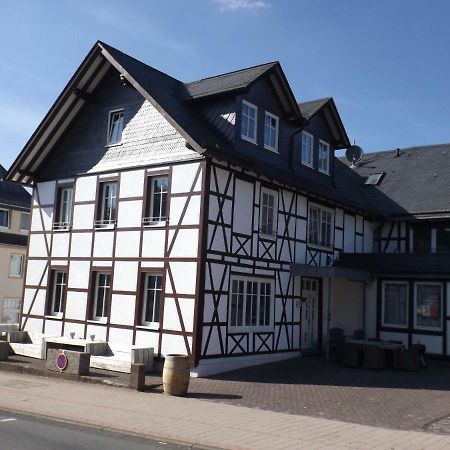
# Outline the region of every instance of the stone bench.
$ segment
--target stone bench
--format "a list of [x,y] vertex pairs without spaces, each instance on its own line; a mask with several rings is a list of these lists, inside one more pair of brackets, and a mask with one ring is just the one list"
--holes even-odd
[[[90,359],[90,354],[88,353],[68,350],[58,349],[48,349],[47,351],[46,368],[49,370],[78,375],[89,375]],[[67,363],[66,367],[62,369],[57,367],[57,359],[63,352],[67,359]]]
[[60,349],[76,351],[85,353],[89,353],[91,355],[101,355],[108,351],[108,344],[103,341],[94,341],[83,339],[74,339],[63,336],[61,337],[45,337],[43,340],[43,350],[42,352],[44,356],[47,355],[48,350],[53,349]]
[[4,341],[0,341],[0,361],[4,361],[7,360],[11,349],[9,343]]

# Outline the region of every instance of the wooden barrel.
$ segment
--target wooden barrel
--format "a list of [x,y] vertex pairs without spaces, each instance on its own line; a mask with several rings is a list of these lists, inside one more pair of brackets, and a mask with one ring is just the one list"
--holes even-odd
[[163,385],[165,394],[176,396],[182,396],[187,393],[189,385],[190,372],[189,357],[186,355],[170,354],[165,357],[163,372]]

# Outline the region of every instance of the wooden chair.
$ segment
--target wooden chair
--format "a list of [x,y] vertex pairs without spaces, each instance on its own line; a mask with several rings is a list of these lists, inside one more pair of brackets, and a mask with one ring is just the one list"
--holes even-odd
[[353,343],[345,342],[344,346],[344,350],[343,365],[347,367],[352,367],[359,368],[361,365],[361,354],[360,345]]
[[364,345],[363,348],[363,367],[367,369],[376,370],[381,370],[386,368],[386,354],[385,350],[377,346],[371,345]]

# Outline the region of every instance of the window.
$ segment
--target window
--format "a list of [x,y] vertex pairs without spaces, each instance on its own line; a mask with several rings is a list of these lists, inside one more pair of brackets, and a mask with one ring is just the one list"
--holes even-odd
[[58,316],[59,317],[63,315],[63,311],[66,294],[67,278],[67,273],[64,271],[56,270],[51,271],[51,292],[50,315]]
[[105,182],[100,184],[100,203],[98,207],[98,218],[95,223],[95,226],[100,228],[104,227],[108,227],[115,224],[117,211],[116,205],[117,201],[116,194],[117,185],[116,182]]
[[304,132],[302,133],[301,142],[301,160],[302,164],[307,165],[305,166],[313,167],[313,136],[308,133]]
[[9,272],[9,276],[15,278],[19,278],[23,276],[23,255],[13,254],[11,254],[10,259]]
[[94,296],[93,319],[96,320],[106,320],[108,313],[109,309],[111,273],[107,272],[95,272],[94,280],[95,280]]
[[65,186],[58,189],[57,199],[57,203],[56,220],[53,226],[55,230],[56,229],[70,229],[72,222],[73,196],[73,186]]
[[30,213],[22,212],[20,218],[20,230],[23,231],[28,231],[30,226]]
[[442,329],[442,284],[439,283],[424,282],[415,284],[415,327],[425,329]]
[[376,173],[369,175],[366,179],[364,183],[366,185],[371,185],[375,186],[379,184],[381,180],[385,173],[383,172],[381,173]]
[[332,211],[314,206],[310,206],[309,210],[308,225],[308,243],[325,247],[332,247]]
[[148,180],[150,186],[147,213],[147,217],[143,217],[143,224],[145,225],[162,222],[167,220],[167,204],[168,182],[168,176],[163,176],[161,177],[153,177]]
[[160,307],[162,292],[162,276],[155,274],[145,274],[143,294],[142,312],[141,323],[144,325],[150,325],[155,323],[159,323],[160,313]]
[[257,134],[257,107],[243,100],[242,108],[241,131],[241,138],[255,144],[257,143],[256,132]]
[[436,229],[436,252],[446,252],[450,253],[450,225],[448,224],[446,225],[438,225]]
[[319,141],[318,162],[318,168],[320,172],[327,174],[329,174],[329,144],[323,141]]
[[120,144],[122,139],[123,125],[123,121],[124,119],[123,114],[123,110],[118,111],[113,111],[109,113],[108,134],[107,144],[110,145]]
[[431,246],[432,228],[428,225],[417,224],[412,226],[413,234],[413,252],[427,253],[431,252]]
[[1,323],[10,325],[19,324],[19,320],[21,303],[21,299],[13,298],[5,298],[3,301],[3,305],[2,318]]
[[390,282],[383,282],[383,292],[382,315],[382,320],[383,326],[402,327],[407,327],[408,323],[408,283],[404,282],[397,282],[394,281]]
[[274,194],[266,190],[262,189],[261,194],[260,231],[263,234],[273,236],[276,234],[275,211],[275,198]]
[[9,228],[10,224],[10,211],[6,209],[0,209],[0,228]]
[[243,278],[236,278],[231,280],[231,294],[230,327],[267,327],[271,326],[271,315],[273,291],[271,282],[263,281],[251,280]]
[[278,151],[278,131],[279,121],[278,117],[266,111],[265,113],[264,132],[264,147],[269,150]]

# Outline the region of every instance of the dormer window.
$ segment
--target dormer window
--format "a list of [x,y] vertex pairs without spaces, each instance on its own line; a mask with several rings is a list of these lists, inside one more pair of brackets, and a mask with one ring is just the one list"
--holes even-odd
[[303,132],[302,134],[301,147],[301,162],[302,164],[312,168],[313,166],[313,136],[307,132]]
[[323,141],[319,141],[318,163],[318,167],[319,171],[325,174],[329,174],[329,144]]
[[271,113],[266,111],[265,113],[264,132],[264,148],[274,151],[278,152],[278,136],[279,118]]
[[122,140],[123,124],[123,116],[124,110],[118,110],[116,111],[112,111],[109,113],[108,130],[108,134],[107,145],[113,145],[120,144]]
[[257,107],[248,102],[244,100],[242,104],[241,134],[241,138],[252,143],[257,144],[256,132],[257,134]]

